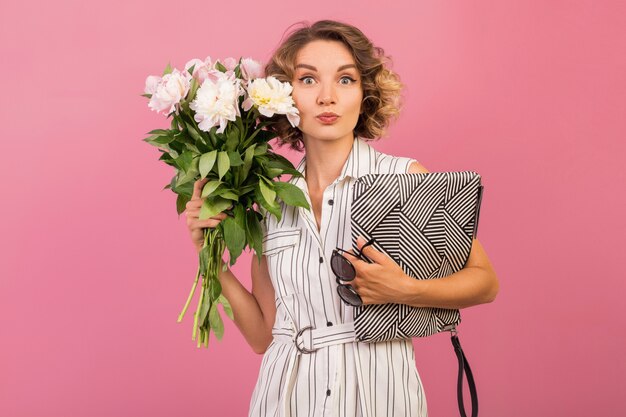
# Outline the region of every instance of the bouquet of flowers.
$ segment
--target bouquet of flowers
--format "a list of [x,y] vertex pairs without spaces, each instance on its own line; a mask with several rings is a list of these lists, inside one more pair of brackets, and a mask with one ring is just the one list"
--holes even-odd
[[184,71],[173,69],[168,64],[162,76],[147,76],[143,95],[149,99],[148,108],[172,118],[170,128],[152,130],[144,141],[156,147],[163,154],[158,159],[175,168],[176,172],[170,183],[165,186],[177,194],[176,205],[179,218],[192,196],[194,181],[208,178],[200,197],[205,198],[198,219],[206,219],[224,211],[229,216],[216,227],[204,229],[204,243],[199,255],[199,266],[189,295],[177,322],[182,320],[197,287],[199,276],[203,275],[202,288],[194,318],[192,340],[197,340],[197,346],[208,346],[210,331],[221,341],[224,326],[216,304],[222,304],[225,313],[233,320],[232,308],[222,294],[218,271],[227,269],[222,259],[224,251],[228,247],[230,266],[246,247],[254,250],[260,263],[263,234],[261,224],[268,212],[280,220],[281,213],[277,198],[289,205],[310,208],[302,190],[290,183],[274,180],[284,174],[302,176],[287,159],[274,152],[268,141],[276,137],[270,126],[280,117],[286,116],[292,126],[299,125],[298,111],[291,96],[292,86],[273,77],[262,77],[262,66],[251,58],[217,60],[213,63],[208,56],[205,61],[193,59],[186,63]]

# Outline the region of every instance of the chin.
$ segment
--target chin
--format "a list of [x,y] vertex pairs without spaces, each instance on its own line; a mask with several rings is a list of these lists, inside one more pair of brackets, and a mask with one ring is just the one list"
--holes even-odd
[[309,137],[314,138],[318,140],[323,140],[328,141],[337,140],[342,138],[353,133],[354,129],[340,129],[330,126],[319,129],[307,130],[301,130],[302,134]]

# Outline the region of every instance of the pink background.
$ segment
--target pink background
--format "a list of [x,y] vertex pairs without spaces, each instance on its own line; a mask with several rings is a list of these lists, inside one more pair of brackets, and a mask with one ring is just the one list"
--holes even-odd
[[[181,69],[190,58],[249,56],[265,62],[289,25],[300,20],[339,19],[353,24],[386,50],[406,85],[406,109],[387,139],[373,145],[383,152],[416,158],[431,171],[474,169],[483,175],[485,191],[478,234],[502,283],[496,302],[462,310],[461,340],[474,371],[479,392],[481,416],[622,416],[626,409],[624,279],[624,139],[626,131],[626,8],[621,1],[465,1],[392,2],[383,7],[351,2],[322,1],[284,5],[276,1],[236,3],[137,1],[2,2],[0,7],[2,160],[0,170],[2,181],[0,289],[0,416],[245,416],[262,357],[253,353],[235,326],[227,319],[224,339],[199,350],[191,340],[191,313],[180,323],[175,322],[195,275],[197,260],[183,217],[176,217],[174,194],[164,188],[174,171],[158,160],[159,152],[141,140],[149,130],[168,126],[168,121],[150,110],[141,94],[147,74],[160,74],[168,61]],[[456,415],[456,360],[446,333],[414,342],[417,362],[432,417]],[[250,254],[244,255],[233,270],[250,289]],[[302,155],[278,149],[295,163]]]

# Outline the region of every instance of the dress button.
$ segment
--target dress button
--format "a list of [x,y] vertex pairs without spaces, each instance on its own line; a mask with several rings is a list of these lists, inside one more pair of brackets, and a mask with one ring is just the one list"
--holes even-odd
[[329,321],[328,323],[327,321],[327,326],[332,326],[333,324],[333,323]]
[[323,257],[320,257],[319,260],[320,263],[323,263]]
[[334,201],[333,199],[329,199],[328,202],[329,205],[333,205]]
[[329,389],[326,391],[326,395],[329,396],[331,395],[331,390]]

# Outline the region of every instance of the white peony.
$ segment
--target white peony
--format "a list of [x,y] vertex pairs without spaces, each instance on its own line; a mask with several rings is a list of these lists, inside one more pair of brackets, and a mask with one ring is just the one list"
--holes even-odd
[[152,96],[149,102],[149,108],[155,111],[160,112],[167,110],[167,114],[172,113],[181,100],[185,98],[190,88],[190,83],[191,77],[187,71],[181,72],[175,69],[172,72],[163,76],[157,84],[154,78],[146,80],[146,91],[152,91]]
[[241,80],[230,77],[223,73],[218,73],[216,82],[209,78],[205,80],[197,91],[195,99],[190,104],[190,108],[195,111],[194,120],[199,123],[199,129],[209,132],[212,127],[220,125],[216,133],[223,133],[227,125],[228,121],[235,121],[237,116],[241,116],[238,104],[238,97],[244,93],[240,84]]
[[272,75],[266,78],[259,78],[249,81],[247,89],[248,97],[242,102],[243,110],[248,111],[252,106],[256,106],[261,114],[271,118],[274,114],[279,114],[286,115],[291,125],[295,127],[299,124],[300,120],[299,114],[292,96],[291,98],[292,86],[288,83],[282,83]]

